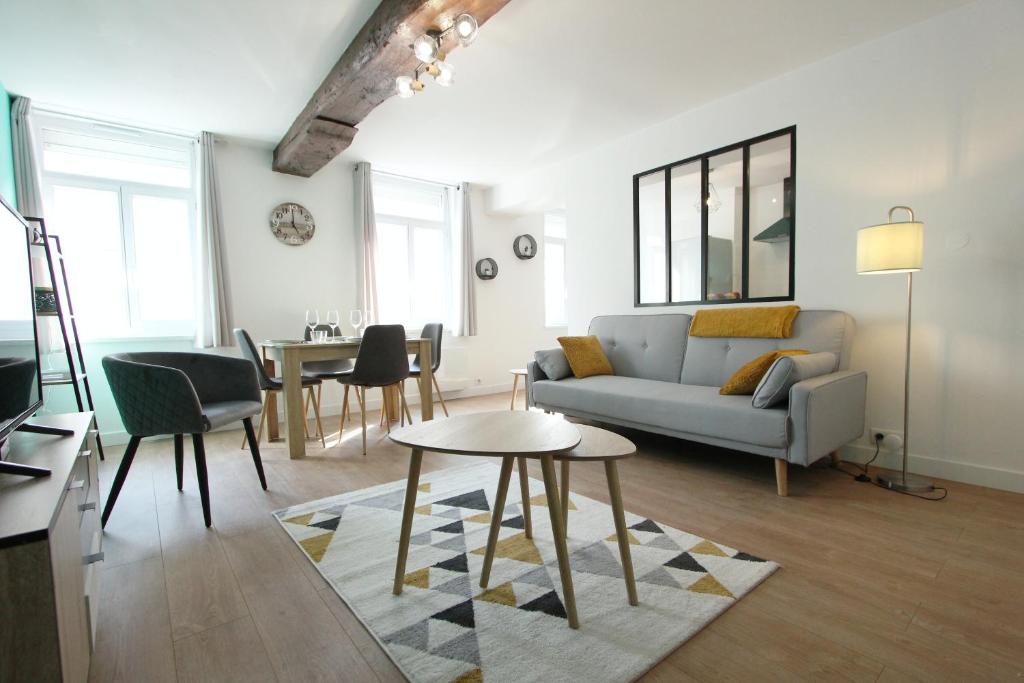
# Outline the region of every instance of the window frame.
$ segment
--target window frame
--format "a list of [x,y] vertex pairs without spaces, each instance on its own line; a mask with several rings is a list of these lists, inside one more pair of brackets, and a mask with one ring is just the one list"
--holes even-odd
[[[139,338],[191,338],[195,335],[198,299],[193,291],[192,319],[185,321],[159,320],[146,322],[141,319],[141,296],[136,279],[136,263],[134,214],[131,204],[133,196],[138,195],[185,200],[188,208],[189,230],[190,276],[196,281],[198,237],[197,166],[196,142],[191,138],[74,117],[55,112],[40,112],[33,125],[36,130],[34,150],[38,160],[43,207],[53,206],[54,187],[59,186],[115,192],[118,196],[119,226],[121,237],[121,264],[124,270],[128,326],[109,333],[91,334],[86,330],[82,339],[93,341]],[[80,135],[97,135],[90,129],[97,124],[110,139],[144,143],[151,142],[160,147],[186,151],[188,155],[190,184],[186,187],[154,184],[112,178],[46,170],[43,157],[44,141],[40,129],[49,128]]]
[[[562,290],[562,295],[565,303],[564,308],[567,317],[568,310],[567,301],[567,284],[565,276],[565,272],[567,257],[567,222],[564,210],[548,211],[544,213],[545,222],[543,238],[544,246],[544,260],[548,258],[548,243],[562,246],[562,271],[563,275]],[[566,231],[566,237],[553,236],[549,234],[547,228],[547,218],[552,215],[559,216]],[[547,307],[547,289],[549,285],[546,275],[544,279],[545,297],[545,329],[555,329],[568,327],[568,319],[554,324],[549,318]]]
[[[634,278],[634,308],[675,306],[716,305],[793,301],[795,297],[796,192],[797,182],[796,125],[787,127],[634,174],[632,178],[633,196],[633,256]],[[748,297],[749,285],[750,197],[749,175],[750,167],[750,149],[753,145],[786,135],[790,135],[790,173],[792,192],[792,208],[789,253],[788,294],[782,296]],[[743,189],[741,296],[737,299],[709,299],[707,278],[708,260],[708,183],[710,158],[742,149],[742,167]],[[672,301],[671,227],[672,221],[671,181],[673,168],[699,161],[701,168],[701,203],[701,299],[687,301]],[[639,186],[641,178],[657,173],[664,174],[665,194],[664,218],[665,244],[665,302],[641,302],[640,241],[640,215]]]
[[[443,239],[444,261],[441,265],[443,274],[444,296],[444,309],[442,323],[447,327],[451,327],[451,322],[454,318],[454,301],[455,289],[452,275],[454,264],[453,245],[453,212],[451,186],[439,182],[410,178],[379,171],[372,171],[374,185],[379,182],[399,186],[404,184],[436,187],[440,193],[442,205],[442,215],[439,221],[380,212],[374,209],[375,224],[405,225],[407,250],[407,272],[412,276],[415,272],[416,251],[413,247],[415,229],[420,228],[440,231]],[[414,311],[410,297],[409,304],[410,319],[400,321],[409,332],[413,333],[429,322],[438,322],[432,319],[419,320]],[[380,264],[388,262],[380,251],[380,243],[378,239],[376,259],[378,265],[377,276],[381,278]]]

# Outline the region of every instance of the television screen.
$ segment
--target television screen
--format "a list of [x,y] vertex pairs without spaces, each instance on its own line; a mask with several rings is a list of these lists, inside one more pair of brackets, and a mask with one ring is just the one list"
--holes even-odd
[[30,226],[0,197],[0,296],[0,441],[5,440],[10,431],[34,413],[41,405],[41,388],[34,308],[35,293],[31,273],[29,246]]

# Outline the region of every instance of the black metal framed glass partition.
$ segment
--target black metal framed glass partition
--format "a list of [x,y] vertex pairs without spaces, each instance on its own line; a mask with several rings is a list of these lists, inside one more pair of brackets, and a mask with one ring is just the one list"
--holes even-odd
[[651,306],[783,301],[794,299],[796,130],[794,126],[633,175],[634,222],[634,306]]

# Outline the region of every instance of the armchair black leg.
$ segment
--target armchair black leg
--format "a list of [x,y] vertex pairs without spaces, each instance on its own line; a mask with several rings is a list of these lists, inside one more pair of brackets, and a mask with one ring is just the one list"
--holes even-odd
[[263,490],[267,490],[267,485],[258,445],[251,418],[243,418],[243,422],[250,449],[254,464]]
[[203,437],[202,433],[196,433],[192,435],[198,482],[206,527],[211,527],[211,519],[208,478]]
[[183,434],[174,434],[174,448],[176,472],[177,484],[178,491],[183,491]]
[[131,436],[113,481],[112,486],[102,513],[101,520],[101,525],[105,527],[133,460],[142,437],[136,436]]

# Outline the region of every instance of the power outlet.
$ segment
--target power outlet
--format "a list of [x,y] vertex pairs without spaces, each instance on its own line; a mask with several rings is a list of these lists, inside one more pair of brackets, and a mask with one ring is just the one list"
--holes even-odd
[[881,446],[886,449],[895,451],[900,449],[903,444],[903,436],[901,431],[879,428],[871,428],[870,432],[870,436],[872,443],[876,443],[881,440]]

